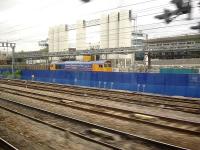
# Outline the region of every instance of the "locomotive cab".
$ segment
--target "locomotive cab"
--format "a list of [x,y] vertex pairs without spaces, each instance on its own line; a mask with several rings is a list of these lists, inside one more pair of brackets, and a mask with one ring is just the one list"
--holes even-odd
[[100,61],[93,64],[93,69],[91,70],[98,72],[112,72],[111,63],[111,61]]

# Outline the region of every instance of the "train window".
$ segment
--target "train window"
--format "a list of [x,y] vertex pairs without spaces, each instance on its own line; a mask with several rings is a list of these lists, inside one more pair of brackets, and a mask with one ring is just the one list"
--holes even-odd
[[111,67],[111,63],[107,63],[107,67]]
[[99,68],[103,68],[103,65],[99,65]]
[[56,67],[56,69],[61,69],[61,65],[59,64],[57,64]]
[[112,62],[108,61],[104,64],[104,67],[111,67],[111,63]]

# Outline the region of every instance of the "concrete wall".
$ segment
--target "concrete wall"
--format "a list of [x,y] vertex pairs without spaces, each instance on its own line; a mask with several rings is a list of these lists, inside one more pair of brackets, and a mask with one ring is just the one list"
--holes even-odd
[[52,27],[49,28],[48,36],[49,42],[48,40],[49,44],[49,52],[56,52],[61,51],[68,50],[68,31],[66,29],[67,25],[61,24],[63,25],[60,25]]
[[132,28],[132,14],[131,10],[122,10],[118,12],[112,12],[109,14],[105,14],[101,16],[100,23],[100,29],[101,48],[110,48],[127,47],[131,47]]

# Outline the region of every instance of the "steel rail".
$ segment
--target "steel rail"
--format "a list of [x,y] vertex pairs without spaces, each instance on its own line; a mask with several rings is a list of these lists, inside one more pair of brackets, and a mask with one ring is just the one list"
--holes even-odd
[[0,136],[0,148],[3,148],[5,150],[19,150],[17,148],[2,138]]
[[[154,126],[181,132],[189,134],[198,135],[200,135],[200,131],[198,131],[198,127],[200,126],[200,123],[198,123],[190,121],[186,121],[178,119],[175,119],[167,117],[162,117],[158,115],[152,115],[145,113],[140,113],[123,109],[121,109],[114,107],[105,106],[97,104],[87,103],[89,102],[83,102],[66,98],[62,98],[54,96],[47,95],[34,92],[30,92],[28,91],[10,88],[4,87],[4,89],[0,87],[0,89],[4,92],[16,95],[41,101],[58,105],[63,106],[69,107],[71,108],[89,112],[92,113],[99,114],[112,117],[118,119],[135,122],[138,122],[148,124]],[[155,118],[155,119],[159,119],[157,122],[154,119],[153,121],[146,119],[142,119],[135,117],[134,118],[134,114],[144,115]],[[188,127],[187,128],[175,127],[174,124],[170,126],[170,123],[175,123],[179,125],[183,125]],[[62,103],[62,100],[67,100],[76,103]],[[44,99],[44,97],[50,98],[52,99],[56,99],[59,101],[53,101],[48,99]],[[84,108],[84,106],[89,106],[93,108]],[[101,111],[101,109],[106,109],[109,111]],[[195,130],[191,127],[197,127],[197,130]],[[77,104],[84,105],[82,106],[77,105],[79,106],[75,105]],[[121,115],[117,114],[119,113],[124,113]],[[111,110],[113,112],[108,112]],[[160,120],[162,123],[158,122]],[[166,122],[164,123],[164,125],[162,121]],[[7,89],[9,90],[4,90]],[[8,91],[11,90],[13,91]],[[30,95],[25,95],[28,94]]]
[[[127,91],[123,91],[107,89],[102,89],[91,87],[69,85],[58,84],[45,82],[33,81],[21,80],[15,79],[13,80],[13,79],[9,81],[13,81],[25,83],[26,82],[27,82],[31,84],[42,85],[49,85],[53,87],[62,88],[67,88],[83,90],[94,91],[94,92],[98,91],[102,91],[107,93],[110,94],[114,94],[119,95],[121,94],[127,96],[141,96],[149,98],[160,98],[157,100],[161,100],[162,99],[166,101],[173,102],[188,103],[195,104],[193,103],[200,104],[200,100],[196,100],[187,98],[182,98],[174,97],[159,95],[151,94],[147,93],[131,92]],[[8,80],[6,79],[2,79],[6,81]]]
[[[35,121],[46,125],[53,128],[58,129],[58,130],[70,133],[76,136],[91,142],[99,144],[106,147],[111,148],[114,150],[124,150],[119,147],[115,146],[114,146],[110,144],[96,140],[95,140],[92,138],[86,136],[82,134],[69,130],[66,129],[59,126],[57,126],[53,124],[48,123],[40,119],[35,118],[33,117],[19,112],[6,107],[0,105],[0,108],[13,113],[16,114],[20,115],[27,118]],[[17,149],[5,149],[8,150],[19,150]],[[1,98],[0,98],[1,101],[3,99]]]
[[[177,110],[190,113],[195,113],[199,114],[200,112],[200,110],[198,106],[194,107],[178,105],[171,104],[165,103],[164,104],[161,102],[149,101],[143,100],[139,100],[135,98],[129,97],[128,98],[120,95],[120,98],[119,95],[109,95],[104,93],[103,95],[96,92],[93,93],[87,93],[90,97],[92,96],[100,98],[106,98],[110,100],[115,101],[124,102],[134,104],[145,106],[151,106],[158,107],[162,106],[162,109],[166,109]],[[35,88],[39,89],[44,90],[44,91],[48,89],[48,91],[51,91],[60,90],[55,92],[60,93],[74,95],[82,96],[83,92],[84,93],[89,91],[79,91],[65,90],[61,88],[63,87],[57,87],[57,89],[54,88],[57,86],[49,87],[45,86],[41,87],[40,83],[36,82],[35,81],[36,85],[33,85],[32,81],[30,85],[30,82],[28,85],[26,82],[26,86],[27,86],[34,89]],[[18,83],[14,84],[19,86],[19,84]],[[81,90],[83,90],[82,88]]]
[[[169,109],[174,110],[178,111],[177,110],[189,113],[200,114],[200,108],[196,107],[195,108],[187,106],[180,106],[172,104],[164,104],[161,102],[153,102],[142,100],[144,101],[138,100],[140,99],[133,98],[119,97],[119,95],[108,95],[100,93],[101,94],[95,93],[97,92],[91,93],[90,93],[87,91],[82,91],[78,90],[74,91],[69,90],[65,90],[61,88],[57,88],[57,89],[50,87],[40,87],[37,85],[26,85],[30,88],[34,87],[33,88],[33,89],[36,88],[45,91],[45,90],[47,91],[56,92],[54,91],[57,90],[59,91],[56,91],[58,93],[68,94],[72,95],[83,96],[83,94],[87,94],[88,97],[100,98],[104,99],[106,98],[112,101],[123,102],[127,103],[140,105],[145,106],[158,107],[164,109]],[[86,92],[88,93],[85,93]]]
[[198,100],[197,100],[193,98],[181,97],[177,97],[162,95],[153,94],[149,93],[137,92],[124,91],[111,89],[107,89],[91,87],[82,86],[74,85],[64,84],[53,83],[37,81],[31,81],[15,79],[9,79],[3,78],[0,80],[9,81],[7,80],[14,82],[12,81],[19,83],[25,83],[27,82],[35,84],[45,85],[49,85],[53,87],[61,87],[66,88],[79,89],[83,89],[96,92],[97,91],[101,91],[106,92],[110,94],[124,94],[128,96],[137,96],[137,95],[146,97],[150,98],[154,97],[152,98],[158,97],[156,98],[162,99],[166,101],[166,100],[171,102],[171,101],[175,102],[173,101],[184,103],[188,103],[195,104],[193,103],[200,104],[200,99]]
[[[28,110],[31,110],[38,111],[38,112],[54,116],[57,118],[61,118],[65,120],[70,120],[70,121],[85,125],[85,126],[89,126],[93,128],[102,130],[108,132],[120,135],[121,139],[123,137],[126,139],[132,139],[133,143],[136,139],[141,141],[149,144],[156,146],[161,149],[164,150],[164,149],[177,150],[189,150],[189,149],[174,145],[170,144],[144,137],[136,135],[121,131],[110,128],[96,124],[89,122],[78,119],[64,115],[57,113],[51,112],[46,110],[31,106],[21,103],[6,99],[2,98],[0,98],[1,101],[13,104],[21,107],[25,107],[27,111]],[[8,110],[19,114],[19,112],[17,111],[15,111],[10,108],[8,108],[4,106],[0,106],[0,107]],[[21,114],[22,115],[26,117],[27,117],[27,115]],[[34,118],[29,116],[28,116],[30,118]],[[39,120],[40,122],[42,121],[40,120]]]

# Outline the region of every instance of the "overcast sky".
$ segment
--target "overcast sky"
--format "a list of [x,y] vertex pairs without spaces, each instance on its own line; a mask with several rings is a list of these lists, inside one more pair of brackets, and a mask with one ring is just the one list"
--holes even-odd
[[[137,20],[138,30],[143,30],[143,32],[148,34],[149,38],[153,38],[165,36],[171,36],[179,34],[186,34],[197,33],[197,31],[193,31],[188,28],[194,23],[194,24],[200,20],[198,8],[194,8],[193,13],[193,20],[187,21],[185,16],[178,17],[176,20],[180,20],[171,23],[167,25],[162,21],[154,19],[155,15],[162,13],[164,8],[175,9],[173,5],[169,3],[171,0],[93,0],[89,3],[83,3],[79,0],[0,0],[0,41],[12,41],[17,43],[17,52],[22,50],[26,51],[39,50],[37,41],[47,38],[49,26],[52,26],[62,24],[74,24],[78,19],[82,19],[89,20],[97,18],[103,13],[107,13],[110,11],[118,11],[114,8],[127,9],[132,9],[134,14],[137,16]],[[86,42],[97,42],[99,38],[89,38]],[[198,0],[193,0],[193,7],[197,7]],[[98,37],[98,33],[94,34],[94,31],[92,36]],[[74,37],[70,40],[74,43]],[[98,28],[94,29],[94,30],[98,31]],[[90,34],[86,36],[91,37]],[[110,10],[106,11],[103,10]]]

